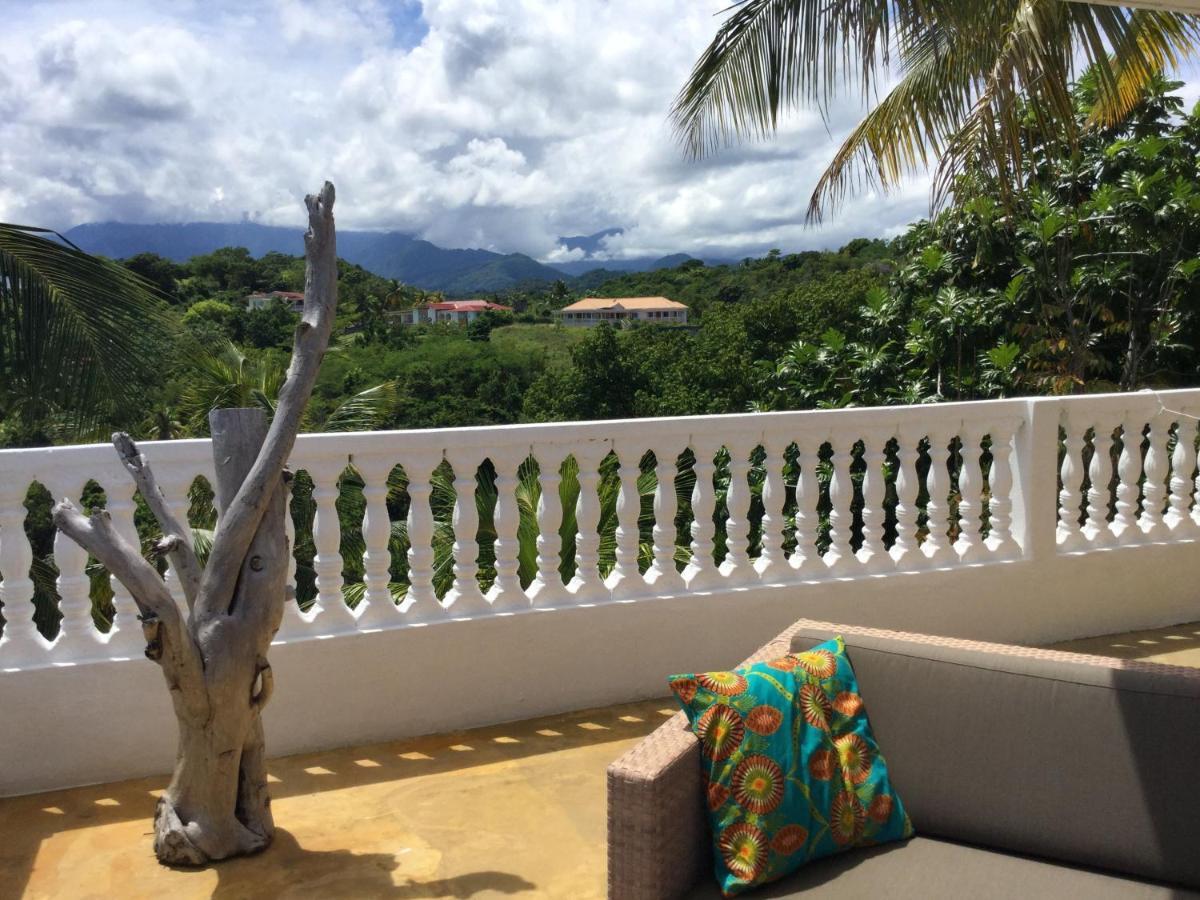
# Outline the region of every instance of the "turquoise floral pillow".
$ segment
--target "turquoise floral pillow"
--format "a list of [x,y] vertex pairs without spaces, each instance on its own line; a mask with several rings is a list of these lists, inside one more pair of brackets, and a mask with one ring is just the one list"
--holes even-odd
[[726,897],[793,872],[809,861],[860,846],[872,845],[909,837],[913,828],[890,782],[885,761],[872,735],[853,671],[840,636],[810,650],[734,671],[672,676],[669,682],[701,743],[714,846],[716,877]]

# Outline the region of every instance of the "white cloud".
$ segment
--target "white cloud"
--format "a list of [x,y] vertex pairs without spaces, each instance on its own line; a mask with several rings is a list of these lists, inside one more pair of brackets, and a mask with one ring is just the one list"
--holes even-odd
[[[891,233],[926,210],[924,180],[886,198],[861,196],[821,230],[802,227],[812,183],[836,144],[814,114],[794,116],[771,144],[738,147],[698,164],[685,161],[665,122],[670,101],[714,31],[729,0],[608,0],[396,0],[303,0],[159,4],[146,0],[71,0],[31,6],[0,0],[6,27],[0,42],[0,219],[64,227],[92,220],[160,221],[253,219],[274,224],[300,224],[302,195],[329,176],[339,187],[339,225],[354,228],[389,228],[413,232],[446,246],[480,246],[561,261],[578,256],[556,245],[556,237],[622,226],[625,233],[608,238],[603,251],[615,258],[683,252],[729,256],[837,244],[857,235]],[[860,110],[848,103],[828,125],[836,138],[854,121]]]

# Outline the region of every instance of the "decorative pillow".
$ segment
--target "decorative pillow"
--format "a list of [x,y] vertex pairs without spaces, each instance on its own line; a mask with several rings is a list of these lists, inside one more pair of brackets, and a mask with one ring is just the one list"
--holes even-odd
[[812,860],[849,849],[910,837],[913,828],[890,782],[885,761],[873,737],[841,636],[808,650],[734,671],[674,676],[668,680],[700,741],[714,846],[716,876],[725,896],[732,896],[754,886],[780,878]]

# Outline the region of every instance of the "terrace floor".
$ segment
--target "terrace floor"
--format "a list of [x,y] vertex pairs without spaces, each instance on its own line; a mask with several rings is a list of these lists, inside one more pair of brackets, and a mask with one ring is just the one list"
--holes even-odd
[[[0,800],[0,898],[170,898],[480,898],[505,896],[599,898],[605,891],[605,766],[675,711],[670,701],[656,700],[450,734],[276,759],[270,767],[278,833],[265,855],[194,870],[171,870],[158,866],[151,854],[149,833],[155,798],[167,781],[161,777]],[[1055,646],[1060,649],[1200,667],[1200,622],[1168,628],[1083,639]]]

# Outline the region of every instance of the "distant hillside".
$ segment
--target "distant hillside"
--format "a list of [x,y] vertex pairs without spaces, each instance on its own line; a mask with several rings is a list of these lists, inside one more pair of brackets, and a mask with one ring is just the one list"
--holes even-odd
[[694,257],[683,253],[656,258],[612,259],[588,259],[559,263],[554,263],[553,267],[571,276],[579,276],[600,271],[612,273],[642,272],[675,267]]
[[[480,249],[446,249],[399,232],[340,231],[338,235],[339,256],[378,275],[429,290],[441,290],[453,295],[503,290],[535,282],[552,282],[563,277],[563,273],[522,254],[502,254]],[[73,227],[65,235],[87,252],[124,259],[146,251],[180,262],[228,246],[244,247],[256,258],[273,251],[293,255],[303,254],[302,230],[247,223],[134,224],[98,223]]]

